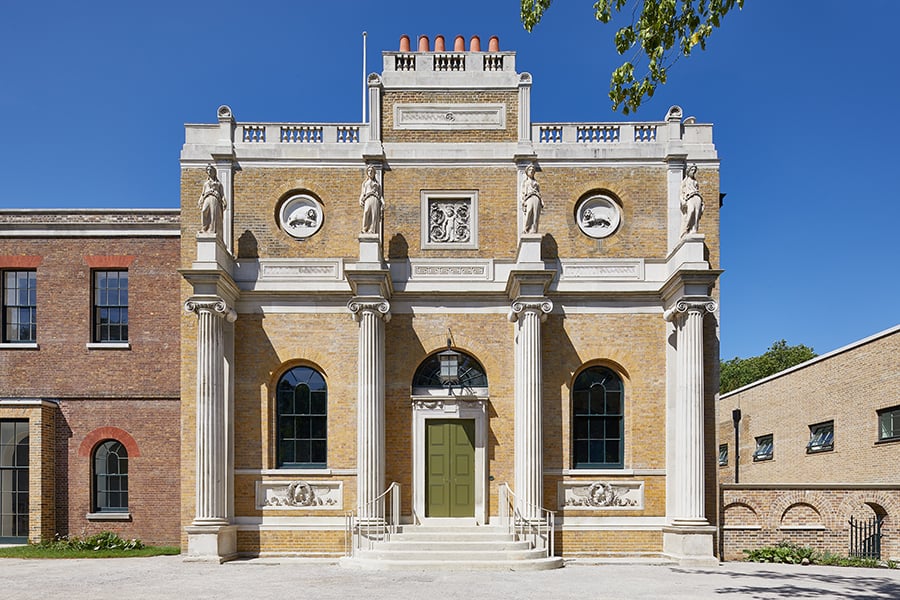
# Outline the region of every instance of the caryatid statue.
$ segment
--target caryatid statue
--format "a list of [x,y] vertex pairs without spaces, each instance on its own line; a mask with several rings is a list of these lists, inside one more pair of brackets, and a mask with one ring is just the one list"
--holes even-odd
[[201,224],[200,233],[211,233],[220,234],[222,219],[226,205],[223,185],[217,178],[217,172],[214,165],[210,164],[206,166],[207,179],[204,184],[198,204],[201,214]]
[[384,200],[381,186],[376,179],[376,167],[369,165],[366,170],[367,177],[362,184],[359,203],[363,210],[363,216],[362,233],[378,233],[378,228],[381,221],[384,205]]
[[523,233],[538,233],[539,222],[541,213],[544,206],[541,195],[539,183],[535,180],[535,169],[534,165],[529,165],[525,170],[526,177],[523,180],[521,186],[521,205],[524,216],[524,228]]
[[697,169],[696,165],[691,165],[687,170],[681,184],[680,197],[680,208],[682,213],[681,236],[697,233],[700,221],[703,211],[703,202],[696,176]]

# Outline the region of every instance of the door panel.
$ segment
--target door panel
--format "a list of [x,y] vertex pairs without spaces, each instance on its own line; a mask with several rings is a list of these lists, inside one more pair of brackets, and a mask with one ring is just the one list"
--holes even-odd
[[474,490],[475,486],[474,461],[474,439],[475,421],[470,419],[429,419],[426,424],[426,517],[474,517]]

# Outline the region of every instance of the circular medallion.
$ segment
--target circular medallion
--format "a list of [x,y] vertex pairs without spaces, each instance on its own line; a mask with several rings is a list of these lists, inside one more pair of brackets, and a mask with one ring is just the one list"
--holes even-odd
[[279,211],[279,220],[281,228],[289,235],[296,239],[306,239],[312,236],[321,228],[324,217],[324,211],[319,202],[309,195],[297,195],[289,198],[282,205]]
[[595,195],[583,200],[576,209],[576,220],[581,231],[586,235],[592,238],[599,239],[612,235],[617,229],[621,222],[621,210],[617,203],[607,196],[601,195]]

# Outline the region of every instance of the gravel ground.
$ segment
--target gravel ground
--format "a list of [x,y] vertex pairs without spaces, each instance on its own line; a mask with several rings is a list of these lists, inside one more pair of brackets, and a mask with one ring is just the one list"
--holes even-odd
[[264,559],[236,561],[221,565],[185,562],[179,557],[168,556],[147,558],[51,560],[0,559],[0,597],[11,600],[28,598],[103,599],[183,598],[188,599],[262,598],[307,599],[366,599],[419,600],[422,596],[446,599],[464,598],[567,599],[720,599],[741,598],[772,599],[900,599],[900,570],[868,569],[740,563],[725,563],[713,568],[687,568],[657,565],[568,563],[564,569],[536,572],[366,571],[345,568],[332,563],[293,559]]

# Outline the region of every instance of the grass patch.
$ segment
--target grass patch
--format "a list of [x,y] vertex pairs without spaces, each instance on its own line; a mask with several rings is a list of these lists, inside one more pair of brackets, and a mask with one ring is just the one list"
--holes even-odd
[[801,546],[783,540],[776,545],[763,547],[752,550],[744,550],[748,561],[764,563],[807,564],[848,567],[883,568],[896,569],[899,565],[893,561],[887,561],[875,559],[848,557],[832,554],[828,552],[820,552],[809,547]]
[[140,557],[180,554],[180,548],[176,546],[146,546],[138,539],[125,540],[111,532],[105,531],[87,538],[65,537],[38,544],[0,548],[0,558],[44,559],[63,558],[107,558]]

